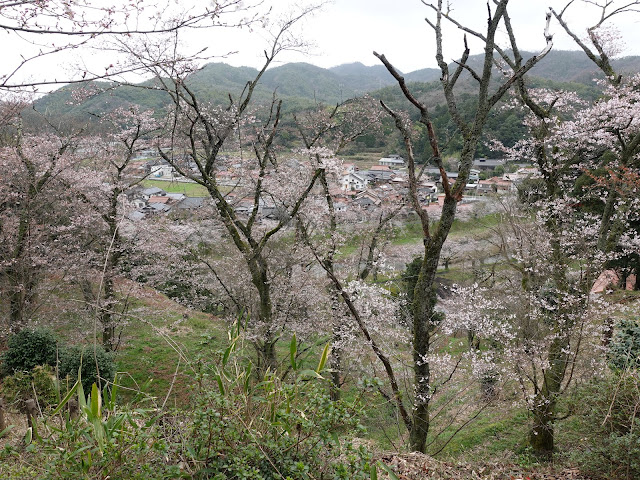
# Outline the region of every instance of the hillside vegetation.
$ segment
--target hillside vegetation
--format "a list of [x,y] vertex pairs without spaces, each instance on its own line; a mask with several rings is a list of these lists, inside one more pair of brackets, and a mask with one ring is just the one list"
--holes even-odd
[[[478,32],[457,23],[451,2],[424,3],[439,68],[402,73],[382,54],[376,67],[355,63],[325,69],[306,63],[281,64],[282,53],[306,51],[305,29],[320,6],[304,2],[279,13],[284,2],[224,1],[156,4],[26,0],[1,5],[0,23],[7,38],[39,47],[0,74],[0,184],[0,479],[162,480],[456,480],[635,480],[640,478],[640,66],[640,57],[616,58],[616,33],[602,23],[638,11],[640,0],[595,2],[571,2],[562,10],[547,9],[544,45],[536,54],[519,50],[518,2],[494,0],[476,16]],[[88,64],[59,89],[34,100],[25,92],[56,81],[41,71],[34,80],[21,80],[28,68],[67,51],[80,54],[88,47],[111,64],[92,70]],[[203,62],[226,57],[238,44],[224,33],[232,30],[260,41],[260,68]],[[601,11],[585,38],[571,30],[577,5]],[[450,23],[466,36],[462,56],[448,64]],[[552,31],[560,29],[582,52],[554,51]],[[117,82],[132,72],[147,80],[138,84]],[[471,56],[467,37],[484,47]],[[414,55],[422,55],[420,44],[405,40]]]

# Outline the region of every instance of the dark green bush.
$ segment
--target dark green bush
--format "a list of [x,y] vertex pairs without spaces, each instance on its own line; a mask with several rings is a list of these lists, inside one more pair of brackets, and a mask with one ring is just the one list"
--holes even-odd
[[[89,392],[93,383],[103,386],[105,386],[105,380],[112,381],[116,372],[115,365],[112,356],[104,351],[102,347],[96,346],[94,351],[94,346],[72,346],[61,349],[58,371],[61,380],[68,378],[73,382],[77,380],[79,368],[81,367],[82,385],[86,392]],[[99,381],[98,376],[103,380]]]
[[39,365],[46,365],[55,366],[58,347],[58,343],[53,333],[50,331],[42,329],[24,329],[8,338],[8,349],[2,357],[2,375],[11,375],[17,371],[29,372],[35,367]]
[[574,455],[574,459],[583,471],[595,479],[606,479],[631,480],[640,478],[640,377],[637,370],[623,370],[614,374],[607,378],[594,381],[580,393],[581,400],[578,410],[584,436],[579,450]]
[[618,324],[616,330],[616,334],[610,346],[609,355],[609,362],[612,367],[618,369],[637,368],[640,364],[640,326],[637,321],[629,320],[621,320]]

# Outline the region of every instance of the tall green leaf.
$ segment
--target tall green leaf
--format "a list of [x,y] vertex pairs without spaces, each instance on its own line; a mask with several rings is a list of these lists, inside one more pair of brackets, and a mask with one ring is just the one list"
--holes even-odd
[[80,380],[77,380],[70,390],[69,390],[65,396],[56,408],[52,413],[51,416],[54,416],[58,414],[61,410],[67,404],[78,388],[78,384],[80,383]]
[[92,387],[91,398],[91,413],[95,419],[102,419],[102,400],[101,395],[96,383],[93,383]]
[[324,348],[318,365],[316,371],[318,373],[319,373],[323,370],[324,370],[330,351],[330,345],[331,344],[327,343]]

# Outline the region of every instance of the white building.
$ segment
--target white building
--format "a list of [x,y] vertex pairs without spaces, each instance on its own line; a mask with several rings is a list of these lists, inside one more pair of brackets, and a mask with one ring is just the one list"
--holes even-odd
[[342,178],[342,189],[348,191],[363,190],[367,187],[368,183],[368,179],[364,176],[354,172],[345,174]]
[[385,166],[389,166],[391,168],[401,168],[405,166],[405,160],[401,156],[394,154],[387,157],[381,158],[379,161],[379,165]]

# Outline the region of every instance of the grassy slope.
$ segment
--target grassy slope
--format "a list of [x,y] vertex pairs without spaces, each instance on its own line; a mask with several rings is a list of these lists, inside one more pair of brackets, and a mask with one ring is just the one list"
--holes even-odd
[[[162,404],[170,390],[169,405],[185,406],[188,401],[189,385],[193,383],[193,372],[189,364],[200,356],[209,357],[226,343],[227,327],[223,321],[211,315],[190,310],[149,289],[127,285],[134,300],[135,315],[124,331],[122,345],[117,354],[118,369],[126,374],[122,376],[122,383],[133,390],[126,397],[131,398],[134,392],[141,390],[157,404]],[[450,442],[440,455],[443,460],[472,462],[499,459],[529,468],[538,468],[524,447],[529,420],[525,409],[514,407],[514,397],[507,396],[485,411]],[[401,449],[405,433],[403,427],[399,427],[395,411],[378,395],[370,397],[370,417],[364,420],[370,430],[369,437],[375,448]],[[499,217],[494,215],[485,218],[456,223],[452,231],[453,238],[472,236],[476,238],[485,236],[499,221]],[[560,450],[569,450],[581,436],[575,423],[567,420],[558,427],[558,445]],[[399,232],[392,242],[400,244],[420,241],[416,225],[410,225]],[[445,274],[453,277],[463,275],[459,265],[453,264],[451,270]],[[286,356],[286,345],[282,342],[281,357]],[[318,354],[322,347],[320,342],[314,349]],[[347,390],[346,395],[355,394],[355,390]],[[638,295],[630,295],[636,302]],[[65,330],[72,330],[67,323]],[[310,358],[318,357],[311,352]],[[436,420],[434,429],[439,428]]]

